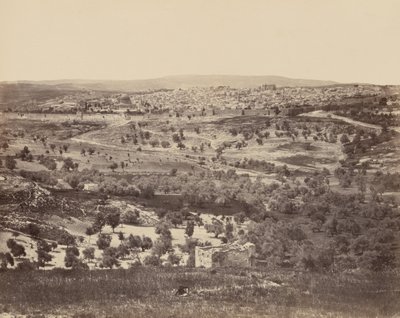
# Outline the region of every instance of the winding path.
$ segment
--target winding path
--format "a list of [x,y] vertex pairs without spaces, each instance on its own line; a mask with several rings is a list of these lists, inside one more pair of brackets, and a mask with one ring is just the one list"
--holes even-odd
[[298,116],[307,116],[325,118],[331,118],[340,120],[346,122],[350,124],[378,130],[380,131],[382,129],[381,126],[367,123],[359,121],[354,120],[350,118],[345,117],[336,115],[325,111],[319,110],[315,111],[301,114]]

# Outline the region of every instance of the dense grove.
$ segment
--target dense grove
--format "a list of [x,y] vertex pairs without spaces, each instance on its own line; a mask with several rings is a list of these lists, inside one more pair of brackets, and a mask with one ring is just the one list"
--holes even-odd
[[[247,175],[239,175],[233,170],[194,174],[176,173],[154,176],[128,176],[118,179],[111,176],[105,176],[93,169],[67,175],[66,180],[75,180],[76,187],[85,182],[95,182],[100,185],[99,191],[107,194],[151,198],[158,192],[180,194],[183,201],[194,207],[206,204],[228,205],[238,201],[244,210],[236,215],[237,219],[247,218],[253,221],[247,233],[241,233],[238,238],[243,241],[255,242],[259,258],[268,260],[270,266],[298,267],[313,271],[318,270],[364,268],[372,270],[379,270],[395,267],[395,255],[393,248],[397,232],[400,228],[397,205],[383,199],[379,192],[398,189],[398,174],[388,175],[377,174],[370,180],[364,176],[362,170],[348,174],[348,170],[341,168],[344,172],[334,171],[339,179],[350,180],[358,185],[358,192],[353,194],[342,194],[331,190],[329,182],[331,175],[329,171],[325,170],[303,179],[293,177],[283,174],[280,183],[264,184],[260,180],[252,181]],[[183,223],[189,216],[182,206],[175,211],[164,212],[159,215],[174,222]],[[365,196],[368,188],[371,195]],[[315,242],[322,241],[322,245]]]

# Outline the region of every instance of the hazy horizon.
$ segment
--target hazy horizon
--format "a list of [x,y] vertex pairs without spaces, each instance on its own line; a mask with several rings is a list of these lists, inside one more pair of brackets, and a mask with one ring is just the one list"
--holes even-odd
[[[296,77],[297,78],[282,75],[274,74],[262,74],[258,75],[248,74],[196,74],[170,74],[153,77],[124,79],[118,78],[64,78],[42,79],[29,79],[7,80],[0,80],[0,82],[40,82],[63,81],[140,81],[153,80],[167,78],[192,77],[202,76],[207,77],[253,77],[274,77],[292,79],[305,80],[328,81],[333,81],[329,79],[304,78]],[[370,84],[375,84],[373,83],[367,83]]]
[[103,80],[143,80],[174,76],[202,75],[259,76],[280,76],[290,78],[329,81],[344,83],[400,84],[400,45],[398,41],[400,37],[400,2],[395,0],[342,0],[333,2],[316,0],[255,1],[233,0],[206,1],[186,0],[115,1],[95,0],[78,1],[74,0],[0,0],[0,81]]

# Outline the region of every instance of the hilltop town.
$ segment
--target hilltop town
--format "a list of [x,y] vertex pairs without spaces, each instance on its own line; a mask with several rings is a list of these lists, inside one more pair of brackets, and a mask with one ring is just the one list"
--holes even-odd
[[[177,89],[148,90],[132,94],[126,93],[118,93],[100,92],[89,90],[80,91],[57,98],[49,99],[43,102],[32,100],[27,100],[23,103],[13,104],[12,99],[3,98],[3,109],[24,112],[37,112],[72,113],[76,112],[103,113],[126,111],[140,113],[170,113],[182,111],[198,113],[212,110],[216,111],[233,110],[265,110],[278,114],[282,112],[287,115],[295,115],[302,112],[319,109],[326,109],[331,110],[341,106],[358,104],[368,106],[378,105],[399,106],[398,95],[398,88],[389,86],[383,86],[354,84],[355,85],[335,85],[324,87],[278,87],[274,85],[264,85],[254,88],[239,89],[226,86]],[[388,100],[383,100],[389,96]]]

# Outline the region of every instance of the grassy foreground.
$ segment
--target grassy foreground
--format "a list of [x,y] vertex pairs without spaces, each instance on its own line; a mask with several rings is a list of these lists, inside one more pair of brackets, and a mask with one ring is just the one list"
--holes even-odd
[[[286,272],[274,272],[229,268],[213,270],[178,268],[159,268],[139,267],[130,269],[80,271],[59,270],[26,272],[16,271],[0,271],[0,313],[29,315],[33,317],[54,316],[93,317],[279,317],[392,317],[400,314],[400,273],[360,274],[317,274]],[[190,292],[187,297],[175,296],[175,289],[181,285],[189,286]]]

